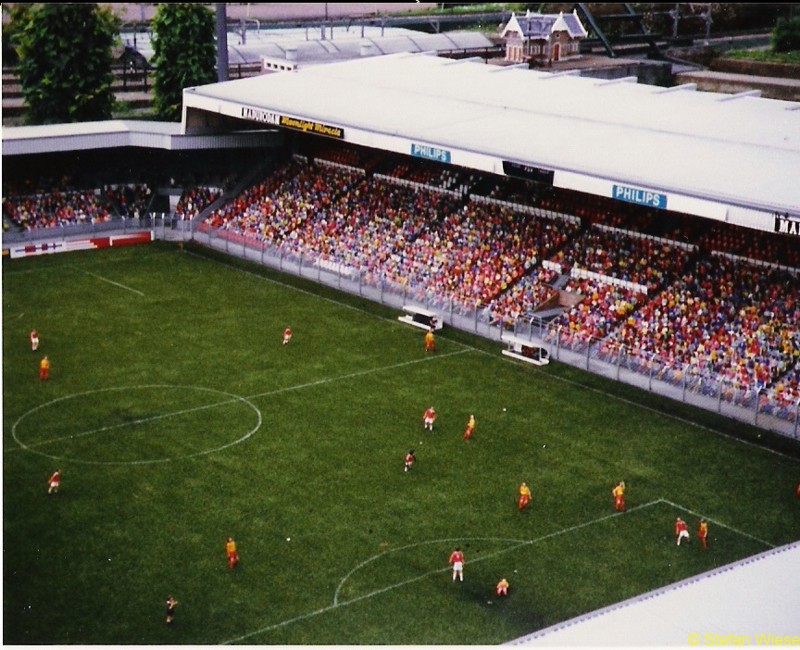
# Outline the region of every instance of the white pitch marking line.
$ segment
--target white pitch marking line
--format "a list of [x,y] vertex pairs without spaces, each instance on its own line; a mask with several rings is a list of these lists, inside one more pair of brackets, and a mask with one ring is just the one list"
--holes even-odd
[[[240,401],[237,397],[231,399],[178,411],[169,412],[164,414],[152,416],[147,418],[142,418],[114,425],[110,425],[87,431],[49,439],[26,445],[26,448],[32,448],[41,446],[60,441],[69,440],[109,431],[116,429],[143,424],[171,417],[175,417],[224,405],[236,403]],[[18,447],[8,451],[22,448]]]
[[108,283],[121,288],[137,294],[143,297],[145,294],[142,292],[122,284],[113,281],[100,275],[91,272],[84,269],[81,269],[82,272],[89,275]]
[[703,515],[685,507],[663,498],[661,501],[677,509],[681,510],[699,518],[703,518],[719,526],[727,529],[737,534],[741,535],[766,546],[770,548],[776,548],[775,545],[745,532],[723,523],[710,517]]
[[[384,551],[363,562],[344,577],[337,588],[333,604],[265,627],[260,629],[223,642],[222,645],[237,643],[247,638],[285,626],[342,607],[367,599],[426,578],[436,574],[450,571],[450,566],[427,572],[409,579],[351,599],[346,601],[338,601],[338,594],[344,582],[356,571],[367,564],[389,553],[429,544],[449,542],[459,540],[464,541],[464,537],[421,542],[412,544],[388,551]],[[531,540],[511,540],[503,538],[496,538],[500,541],[513,541],[518,543],[514,546],[481,556],[471,561],[472,564],[513,551],[526,546],[568,533],[621,516],[616,512],[596,519],[556,531]],[[659,499],[628,509],[628,513],[664,503],[665,499]],[[483,541],[488,541],[493,538],[478,538]]]
[[[446,539],[431,540],[426,542],[419,542],[396,548],[386,550],[367,559],[359,564],[349,572],[340,582],[334,594],[333,605],[339,605],[339,594],[344,585],[349,578],[368,564],[389,554],[425,545],[440,544],[456,542],[473,541],[483,541],[506,542],[517,544],[511,549],[505,549],[502,551],[492,554],[492,556],[520,546],[531,543],[530,540],[523,540],[504,538],[450,538]],[[431,575],[442,570],[438,569],[425,575]],[[413,581],[426,576],[421,576],[409,581]],[[378,592],[373,592],[373,594],[382,592],[386,589],[382,589]],[[407,584],[407,581],[400,584]],[[482,555],[481,559],[485,559]]]
[[248,399],[252,399],[274,395],[295,390],[305,389],[338,381],[355,378],[388,370],[392,370],[408,366],[433,360],[466,353],[472,351],[469,349],[463,349],[452,352],[438,355],[434,357],[426,357],[403,362],[393,365],[359,371],[345,375],[322,379],[307,383],[273,390],[249,396]]
[[[96,429],[45,440],[4,450],[4,453],[42,446],[52,443],[91,435],[129,426],[133,426],[171,417],[175,417],[235,403],[240,401],[237,397],[210,404],[135,420],[130,422],[107,426]],[[470,352],[468,348],[449,353],[407,361],[397,364],[364,370],[336,377],[332,377],[311,382],[282,388],[250,396],[243,399],[250,400],[296,390],[300,390],[330,383],[408,366],[419,363]]]
[[10,322],[13,320],[21,320],[25,313],[21,312],[15,316],[7,316],[3,315],[3,322]]
[[[257,423],[247,434],[232,442],[216,448],[181,457],[186,458],[217,452],[239,443],[250,437],[262,426],[262,415],[259,409],[245,398],[220,391],[197,386],[180,386],[149,385],[145,386],[122,387],[98,389],[60,397],[40,405],[23,414],[14,424],[11,429],[12,438],[20,445],[17,449],[22,449],[58,460],[63,457],[54,456],[35,451],[28,445],[22,442],[17,435],[17,428],[20,422],[32,414],[53,404],[78,397],[105,392],[134,389],[153,388],[182,388],[224,394],[232,397],[232,399],[223,403],[243,403],[257,415]],[[159,458],[154,460],[109,462],[91,461],[72,459],[76,462],[98,465],[139,465],[171,461],[177,458]],[[144,418],[136,421],[143,422]]]

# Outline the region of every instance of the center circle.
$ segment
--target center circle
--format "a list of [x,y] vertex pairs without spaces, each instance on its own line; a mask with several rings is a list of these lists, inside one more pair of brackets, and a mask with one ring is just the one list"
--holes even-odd
[[[262,421],[261,411],[246,398],[219,390],[195,386],[154,385],[103,388],[60,397],[33,408],[19,417],[12,427],[12,436],[21,449],[56,460],[96,465],[138,465],[168,462],[215,453],[245,441],[260,428]],[[141,443],[147,443],[156,432],[161,436],[154,441],[164,445],[180,446],[188,440],[197,446],[183,453],[152,452],[146,458],[125,460],[94,460],[76,455],[46,453],[40,448],[57,444],[67,445],[93,443],[93,448],[104,449],[97,441],[104,435],[133,435],[133,431],[139,435]],[[244,434],[219,445],[218,430],[227,429],[232,419],[240,419],[242,406],[255,414],[255,422]],[[170,419],[202,417],[201,425],[191,431],[200,430],[209,440],[192,440],[179,426],[177,434],[164,426]],[[36,413],[36,430],[45,439],[23,441],[20,436],[20,425]],[[97,409],[97,398],[109,397],[115,393],[124,394],[108,400]],[[148,393],[157,396],[156,402],[148,403]],[[63,431],[65,423],[79,431]],[[47,436],[49,422],[54,434]],[[237,431],[241,431],[250,425],[243,424]],[[176,396],[171,400],[166,399],[172,392]],[[165,402],[173,408],[163,409]],[[47,411],[53,408],[57,409],[54,414]],[[77,405],[78,413],[71,413]],[[82,418],[86,421],[81,423],[75,423]],[[82,404],[70,400],[83,400]],[[177,436],[173,442],[169,435]]]

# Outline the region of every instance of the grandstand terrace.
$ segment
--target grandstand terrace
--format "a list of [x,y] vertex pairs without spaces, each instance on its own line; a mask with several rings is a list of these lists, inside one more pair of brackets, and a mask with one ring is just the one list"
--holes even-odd
[[[15,157],[17,174],[4,179],[4,227],[6,232],[72,225],[76,215],[89,222],[138,219],[159,211],[187,224],[176,235],[304,274],[313,268],[317,278],[386,301],[415,301],[443,314],[448,324],[498,339],[510,332],[553,346],[554,355],[595,370],[609,365],[619,378],[622,368],[652,386],[654,378],[687,394],[707,395],[718,411],[723,402],[744,408],[745,418],[775,414],[779,423],[760,422],[796,434],[800,345],[798,302],[800,196],[787,171],[800,165],[798,112],[793,104],[752,96],[719,96],[684,87],[665,89],[442,59],[426,55],[394,55],[185,90],[185,118],[181,126],[124,122],[5,130],[3,155]],[[75,206],[68,189],[103,200],[97,216]],[[62,173],[72,151],[83,157],[80,183]],[[34,191],[21,185],[33,169],[50,174]],[[314,124],[339,137],[315,137]]]

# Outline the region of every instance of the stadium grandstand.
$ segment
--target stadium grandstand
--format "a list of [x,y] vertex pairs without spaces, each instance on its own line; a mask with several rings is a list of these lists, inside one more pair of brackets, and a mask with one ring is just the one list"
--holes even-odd
[[[419,54],[373,57],[185,89],[181,124],[127,121],[9,128],[3,130],[3,254],[11,257],[59,252],[58,244],[125,229],[151,231],[155,237],[196,242],[399,307],[413,302],[439,313],[446,324],[496,340],[512,335],[547,347],[552,358],[798,439],[800,396],[800,188],[795,177],[800,166],[800,105],[747,94],[732,95],[698,92],[694,86],[650,87],[623,79],[612,82]],[[591,646],[608,633],[597,626],[631,630],[622,615],[679,631],[681,644],[699,624],[667,614],[672,593],[697,599],[694,614],[743,590],[754,594],[752,568],[768,566],[772,576],[774,557],[797,558],[796,545],[716,572],[716,583],[698,578],[516,642]],[[659,642],[628,636],[631,644]],[[663,603],[657,614],[645,609]]]
[[[551,357],[797,438],[800,401],[800,281],[800,191],[791,174],[800,167],[800,114],[795,103],[759,98],[757,94],[727,95],[588,78],[404,52],[185,89],[182,124],[119,121],[5,129],[3,141],[4,174],[4,252],[17,255],[58,225],[61,235],[153,223],[152,214],[161,215],[161,236],[190,238],[401,307],[410,301],[442,315],[445,323],[492,338],[521,337],[549,348]],[[46,196],[49,183],[64,206]]]

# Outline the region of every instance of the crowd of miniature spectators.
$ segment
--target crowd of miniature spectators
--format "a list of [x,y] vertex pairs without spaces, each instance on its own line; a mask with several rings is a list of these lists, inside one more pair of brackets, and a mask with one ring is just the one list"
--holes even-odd
[[[148,215],[154,198],[153,186],[160,181],[100,184],[96,187],[78,188],[72,178],[53,179],[42,178],[19,185],[4,182],[3,213],[4,229],[35,230],[84,224],[105,223],[115,218],[138,219]],[[181,181],[162,179],[164,186],[173,186],[177,183],[184,188],[175,210],[178,217],[187,220],[192,218],[221,196],[224,189],[229,189],[237,179],[236,175],[231,175],[216,183],[196,182],[190,176]]]
[[645,298],[644,294],[627,286],[603,282],[590,278],[571,278],[563,291],[579,294],[582,298],[559,316],[545,338],[549,341],[557,340],[560,345],[576,349],[583,349],[590,344],[599,342],[609,334],[623,321],[638,308]]
[[[480,312],[491,323],[508,327],[569,295],[575,299],[552,324],[548,338],[577,349],[596,344],[600,356],[674,382],[690,381],[699,391],[725,391],[743,401],[762,395],[771,407],[790,413],[800,397],[800,249],[789,237],[749,230],[684,215],[667,214],[600,198],[587,199],[568,192],[402,158],[383,158],[356,148],[327,147],[304,160],[300,156],[215,209],[201,223],[202,230],[351,270],[368,283],[382,282],[411,290],[436,304],[464,313]],[[146,185],[111,185],[98,190],[55,190],[3,198],[3,219],[28,229],[110,220],[112,215],[135,216],[144,212],[152,194]],[[175,212],[183,219],[192,219],[222,196],[222,188],[198,184],[185,188]],[[494,201],[473,201],[469,196],[478,188]],[[546,216],[531,214],[530,205],[543,209]]]
[[558,264],[564,273],[568,273],[575,267],[622,281],[644,286],[651,292],[659,289],[667,279],[672,277],[682,269],[690,257],[690,252],[676,243],[664,239],[648,237],[626,230],[615,228],[602,228],[595,225],[584,231],[580,236],[572,241],[570,246],[558,252],[551,261]]
[[147,213],[152,197],[152,190],[149,185],[142,183],[132,184],[109,185],[104,188],[104,193],[119,216],[126,218],[131,218],[138,219],[142,217]]
[[[528,274],[542,257],[566,243],[571,229],[552,220],[536,218],[500,205],[465,202],[462,196],[433,189],[445,176],[427,175],[425,187],[409,187],[383,179],[368,178],[358,170],[295,162],[218,210],[206,220],[207,227],[256,239],[295,256],[319,256],[321,260],[346,266],[367,276],[407,287],[423,287],[441,301],[465,311],[484,308]],[[499,302],[492,307],[496,311],[506,304],[513,310],[514,304]],[[392,168],[403,172],[403,166]]]
[[26,230],[61,227],[70,225],[102,223],[111,220],[113,213],[113,207],[109,201],[103,198],[99,190],[69,190],[38,193],[29,195],[4,197],[2,202],[4,222],[8,221],[15,228]]
[[184,189],[175,207],[175,215],[181,220],[191,220],[200,215],[203,211],[207,207],[219,199],[223,195],[223,190],[217,187],[199,186],[195,186]]
[[689,372],[695,388],[716,394],[720,389],[745,401],[782,379],[780,392],[789,400],[798,398],[797,365],[800,360],[800,283],[797,276],[784,270],[722,255],[700,258],[692,270],[629,315],[622,326],[603,347],[609,354],[622,348],[656,364],[654,368],[661,377],[676,382],[686,381]]

